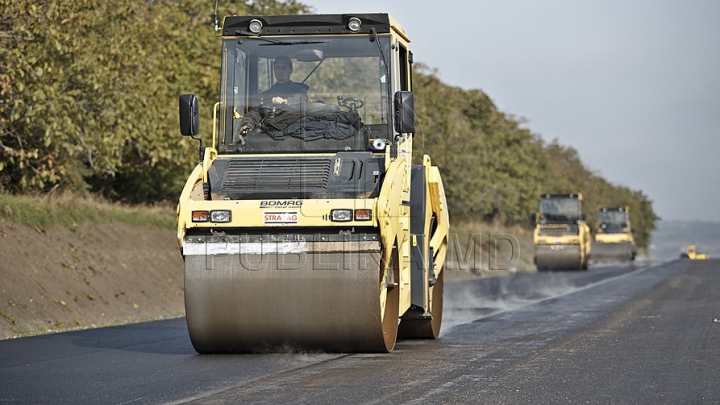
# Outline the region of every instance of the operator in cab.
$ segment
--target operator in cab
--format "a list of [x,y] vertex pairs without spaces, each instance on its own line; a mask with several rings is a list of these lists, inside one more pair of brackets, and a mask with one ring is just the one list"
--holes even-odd
[[[269,97],[273,105],[277,106],[298,104],[302,102],[308,102],[308,97],[307,92],[310,87],[305,84],[291,81],[290,77],[293,71],[292,61],[286,56],[279,56],[274,59],[273,70],[277,82],[269,89],[261,93],[261,94],[266,101]],[[261,120],[260,112],[256,109],[252,109],[242,118],[240,131],[250,130],[258,125]]]

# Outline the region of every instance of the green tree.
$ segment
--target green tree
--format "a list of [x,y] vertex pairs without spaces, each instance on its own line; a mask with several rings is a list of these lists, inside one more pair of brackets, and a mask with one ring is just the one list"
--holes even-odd
[[416,64],[414,75],[414,90],[417,95],[416,110],[419,130],[414,145],[419,146],[417,155],[428,153],[441,168],[452,216],[457,219],[461,218],[512,223],[525,221],[535,205],[542,186],[548,177],[549,161],[540,138],[520,126],[524,123],[498,110],[490,98],[480,90],[465,90],[442,83],[434,72],[421,64]]
[[[213,101],[217,99],[219,76],[219,42],[212,32],[214,1],[152,1],[120,0],[110,3],[97,0],[0,0],[0,188],[13,192],[27,192],[56,186],[77,191],[93,189],[115,198],[135,202],[173,198],[178,195],[188,169],[196,159],[195,143],[178,135],[177,96],[185,92],[196,92],[203,100],[203,121],[210,122]],[[309,8],[295,1],[234,2],[221,8],[219,14],[271,13],[284,14],[308,12]]]

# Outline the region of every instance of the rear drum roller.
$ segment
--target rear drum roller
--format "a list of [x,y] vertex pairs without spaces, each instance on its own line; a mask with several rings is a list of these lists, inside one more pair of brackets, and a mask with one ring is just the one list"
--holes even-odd
[[444,271],[439,274],[434,286],[430,288],[431,298],[430,319],[411,319],[403,320],[400,324],[398,334],[398,338],[435,339],[439,336],[441,327],[443,308]]

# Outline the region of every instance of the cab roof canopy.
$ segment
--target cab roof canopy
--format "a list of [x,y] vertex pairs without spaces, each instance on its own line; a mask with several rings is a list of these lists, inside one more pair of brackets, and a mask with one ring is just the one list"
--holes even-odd
[[[369,34],[374,26],[377,33],[390,33],[393,26],[401,35],[406,36],[404,29],[398,25],[392,17],[383,13],[376,14],[329,14],[325,15],[313,14],[289,15],[259,16],[225,16],[222,31],[222,36],[284,35],[331,34]],[[251,20],[259,20],[262,24],[262,29],[256,35],[249,30]],[[360,19],[361,23],[359,30],[353,32],[348,28],[348,24],[353,17]]]
[[598,210],[601,212],[614,212],[612,211],[623,212],[628,211],[629,207],[603,207]]
[[[257,35],[261,35],[334,34],[369,34],[373,26],[378,34],[390,32],[392,18],[387,14],[299,14],[297,15],[275,15],[253,16],[226,16],[223,25],[223,35],[231,36],[240,35],[256,35],[249,30],[250,21],[257,20],[262,23],[262,28]],[[352,17],[358,18],[362,24],[359,30],[354,32],[347,27]]]
[[567,194],[543,194],[539,197],[542,199],[558,199],[562,198],[566,199],[568,198],[582,200],[582,195],[578,193],[569,193]]

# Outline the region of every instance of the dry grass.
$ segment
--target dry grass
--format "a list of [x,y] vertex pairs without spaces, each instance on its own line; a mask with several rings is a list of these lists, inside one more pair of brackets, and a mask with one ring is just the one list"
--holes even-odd
[[98,223],[115,221],[130,225],[150,225],[163,229],[173,229],[176,223],[175,212],[175,207],[169,204],[159,205],[138,205],[134,206],[112,202],[98,196],[82,197],[68,193],[64,194],[52,194],[40,196],[20,195],[13,195],[0,193],[0,217],[5,217],[23,223],[28,226],[43,229],[50,229],[57,225],[65,226],[70,229],[75,229],[86,221]]

